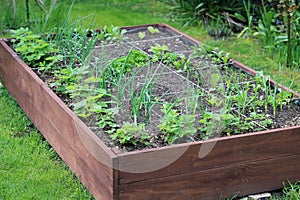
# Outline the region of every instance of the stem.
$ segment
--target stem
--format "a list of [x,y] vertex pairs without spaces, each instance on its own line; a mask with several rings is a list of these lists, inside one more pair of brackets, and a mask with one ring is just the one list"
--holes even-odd
[[292,16],[291,18],[290,13],[288,13],[287,20],[288,20],[287,29],[288,44],[287,49],[287,67],[291,67],[291,62],[292,52],[292,48],[291,33],[291,24]]
[[29,23],[30,18],[29,5],[29,0],[26,0],[26,10],[27,20]]
[[17,9],[16,4],[16,0],[12,0],[13,8],[14,16],[14,20],[16,20],[16,11]]

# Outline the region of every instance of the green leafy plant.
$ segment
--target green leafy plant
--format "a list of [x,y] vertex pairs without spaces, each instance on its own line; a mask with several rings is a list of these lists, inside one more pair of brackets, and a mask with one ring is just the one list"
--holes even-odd
[[64,63],[72,66],[76,66],[80,65],[85,62],[88,57],[93,50],[98,39],[99,33],[84,28],[76,25],[69,25],[71,26],[63,29],[58,29],[55,37],[54,40],[58,48],[61,55],[63,55]]
[[111,25],[110,27],[106,25],[105,25],[100,32],[100,33],[97,37],[97,39],[101,40],[112,41],[122,41],[125,33],[127,32],[126,29],[121,29],[120,27]]
[[283,192],[284,196],[283,200],[285,199],[288,200],[294,200],[299,199],[300,195],[300,189],[299,182],[297,182],[293,184],[289,181],[288,182],[288,186],[284,187]]
[[205,134],[201,135],[200,135],[202,139],[208,139],[214,134],[223,132],[227,133],[231,133],[232,131],[228,128],[238,124],[239,120],[239,119],[235,117],[224,109],[222,109],[219,113],[207,112],[207,111],[202,114],[202,118],[199,121],[200,125],[199,130],[203,133]]
[[[187,58],[183,55],[182,55],[172,52],[167,51],[162,54],[164,55],[160,55],[160,52],[157,52],[157,57],[161,56],[161,62],[162,62],[167,65],[171,65],[174,68],[179,71],[184,71],[186,72],[191,68],[190,63]],[[153,59],[156,60],[156,59],[157,58]],[[156,51],[155,49],[154,51]]]
[[246,14],[246,18],[241,14],[237,12],[236,14],[235,12],[235,16],[240,20],[247,23],[247,25],[237,36],[238,38],[243,37],[247,37],[252,35],[253,33],[253,29],[254,23],[253,25],[254,20],[253,16],[251,12],[251,4],[250,0],[247,0],[247,2],[244,0],[243,0],[243,4],[245,9]]
[[149,50],[150,53],[152,53],[152,62],[155,62],[153,63],[157,62],[162,59],[163,56],[168,49],[169,49],[168,46],[164,45],[156,44],[155,46],[151,46]]
[[272,51],[274,47],[274,39],[278,31],[276,27],[276,26],[273,25],[275,13],[271,10],[267,10],[267,8],[265,6],[263,1],[262,1],[261,18],[258,23],[258,26],[256,27],[257,31],[252,35],[257,36],[258,36],[266,46],[268,48]]
[[230,0],[215,0],[211,1],[207,0],[193,0],[189,1],[177,0],[160,0],[171,6],[170,7],[170,17],[183,23],[184,27],[193,25],[206,24],[210,21],[216,20],[221,16],[224,23],[227,19],[227,16],[223,14],[227,13],[230,16],[234,16],[234,13],[238,11],[242,11],[243,5],[241,1],[237,0],[233,0],[229,1]]
[[138,36],[141,40],[145,38],[146,34],[145,36],[145,32],[138,32]]
[[128,145],[132,145],[136,146],[140,143],[145,145],[149,145],[150,136],[148,136],[144,128],[144,124],[140,124],[132,123],[125,122],[120,129],[118,129],[115,133],[111,134],[111,138],[114,140],[116,140],[121,144]]
[[207,30],[208,35],[214,38],[215,39],[224,39],[231,36],[232,35],[232,31],[227,23],[224,23],[220,17],[215,21],[212,21],[207,27],[208,32]]
[[167,103],[163,105],[162,111],[164,114],[164,116],[161,122],[158,126],[158,127],[161,131],[163,136],[163,140],[168,143],[171,144],[179,140],[184,140],[191,141],[192,136],[198,131],[194,128],[195,116],[196,115],[181,114],[176,110],[172,108],[175,104],[169,104]]
[[147,30],[148,28],[148,30],[151,34],[155,34],[160,32],[159,29],[155,28],[151,26],[148,26]]
[[297,25],[299,21],[299,13],[297,17],[297,12],[298,6],[295,0],[280,0],[278,6],[281,11],[281,15],[284,17],[287,29],[286,31],[286,35],[277,37],[277,43],[287,42],[286,43],[286,63],[287,67],[290,67],[296,64],[299,64],[299,57],[297,52],[299,44],[298,40],[299,38],[299,27],[297,27]]
[[230,57],[230,53],[223,50],[221,50],[217,47],[213,47],[206,45],[200,45],[199,48],[202,49],[197,51],[204,53],[203,54],[206,56],[211,58],[213,62],[215,62],[217,64],[222,64],[224,66],[228,66],[232,61],[232,59]]
[[26,28],[21,28],[13,32],[14,38],[12,41],[15,50],[28,65],[32,67],[38,67],[39,70],[44,71],[53,70],[57,67],[56,64],[62,60],[62,56],[58,54],[58,49],[55,48],[54,44],[44,40],[42,36],[34,34]]

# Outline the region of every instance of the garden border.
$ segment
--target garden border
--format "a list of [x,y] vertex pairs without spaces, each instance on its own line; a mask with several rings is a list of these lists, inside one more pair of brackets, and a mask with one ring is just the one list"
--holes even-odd
[[[237,193],[239,196],[278,189],[283,187],[282,183],[288,179],[291,183],[300,179],[298,171],[300,167],[300,126],[291,127],[233,136],[152,149],[123,153],[115,149],[109,149],[61,100],[19,57],[8,45],[6,39],[1,39],[0,44],[0,76],[10,93],[17,101],[20,106],[50,144],[93,195],[97,199],[214,199],[230,197]],[[169,29],[195,44],[199,44],[198,41],[165,24],[150,24],[154,26]],[[236,61],[232,61],[235,65],[255,76],[255,71]],[[142,25],[140,26],[122,27],[126,29],[150,26]]]

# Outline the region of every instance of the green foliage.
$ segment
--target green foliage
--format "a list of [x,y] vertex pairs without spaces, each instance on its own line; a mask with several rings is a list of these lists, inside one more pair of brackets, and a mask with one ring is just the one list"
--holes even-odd
[[58,156],[55,151],[34,127],[22,110],[4,87],[0,85],[0,155],[2,159],[0,165],[0,195],[2,199],[77,199],[93,199],[93,197],[68,168],[64,162]]
[[[167,51],[167,52],[164,53],[161,59],[161,60],[164,64],[173,66],[177,71],[183,71],[187,72],[188,71],[193,70],[190,63],[187,58],[183,55],[182,55],[172,52]],[[157,56],[159,56],[158,54]]]
[[124,34],[127,32],[125,29],[121,29],[120,27],[111,25],[110,27],[105,25],[101,30],[100,33],[97,38],[100,40],[113,41],[122,41],[123,39]]
[[299,5],[296,4],[295,0],[280,0],[278,6],[281,11],[281,15],[283,16],[286,27],[285,35],[281,35],[277,37],[276,36],[277,43],[282,44],[280,45],[284,44],[285,48],[284,49],[284,55],[286,55],[286,67],[299,66],[300,64],[299,48],[300,28],[299,24],[300,18],[300,13],[298,10]]
[[284,197],[282,200],[286,199],[287,200],[295,200],[299,199],[300,195],[300,187],[299,182],[297,182],[294,184],[293,184],[288,181],[288,186],[284,187],[283,191]]
[[84,63],[88,58],[88,57],[93,50],[95,45],[98,40],[98,33],[94,31],[90,31],[89,29],[84,29],[83,27],[79,26],[75,23],[75,24],[63,28],[59,28],[55,31],[57,31],[56,35],[54,39],[55,44],[56,44],[60,54],[63,55],[64,63],[67,64],[67,63],[72,66],[77,65],[79,64],[77,63]]
[[52,83],[50,83],[50,86],[55,90],[64,94],[68,94],[69,93],[73,91],[69,89],[75,86],[73,85],[81,81],[84,75],[86,75],[88,72],[88,68],[87,66],[83,67],[73,67],[69,65],[67,67],[63,68],[59,71],[56,71],[54,75],[55,75],[56,79],[57,80]]
[[38,67],[40,71],[41,70],[43,71],[54,70],[58,62],[61,61],[62,57],[61,55],[56,54],[58,51],[53,44],[43,39],[42,36],[33,34],[33,33],[26,28],[21,28],[17,30],[13,33],[14,39],[12,40],[13,44],[15,50],[28,65],[32,67]]
[[111,66],[113,70],[116,75],[122,73],[124,74],[130,72],[133,68],[138,67],[142,67],[148,64],[149,60],[149,57],[143,52],[139,50],[133,49],[125,56],[122,56],[113,60],[112,59]]
[[195,115],[181,114],[176,110],[172,108],[175,105],[167,103],[163,105],[162,111],[164,114],[164,116],[158,127],[161,131],[163,135],[163,140],[168,143],[171,144],[175,143],[176,141],[181,140],[191,141],[192,136],[198,131],[194,128],[195,119]]
[[220,18],[216,20],[209,23],[211,24],[207,25],[207,30],[208,35],[214,38],[215,39],[224,39],[231,36],[232,35],[232,31],[228,24],[223,22],[221,18]]
[[155,98],[155,94],[153,94],[153,88],[155,85],[155,83],[153,83],[149,82],[149,83],[144,84],[140,91],[137,90],[137,89],[133,92],[131,94],[130,99],[131,97],[132,113],[134,122],[137,123],[137,121],[140,121],[140,118],[143,119],[143,123],[147,123],[149,119],[151,114],[151,110],[153,107],[157,102],[157,98]]
[[239,123],[239,119],[233,116],[232,114],[228,113],[227,114],[225,110],[223,111],[220,112],[222,113],[204,112],[202,119],[199,120],[200,125],[199,130],[204,133],[201,137],[203,139],[208,139],[214,134],[222,132],[229,133],[233,131],[229,129],[231,128],[229,127],[233,127]]
[[243,5],[242,1],[236,0],[212,0],[214,1],[206,0],[193,0],[189,1],[179,0],[160,0],[171,6],[170,16],[178,21],[182,22],[185,26],[194,25],[205,24],[209,21],[216,21],[221,16],[223,22],[227,21],[225,13],[228,13],[229,16],[233,16],[235,12],[241,11],[243,9]]
[[141,40],[145,38],[145,32],[138,32],[138,36]]
[[151,34],[155,34],[160,32],[159,29],[155,28],[151,26],[148,26],[147,30],[148,28],[148,30]]
[[151,46],[149,50],[150,53],[152,53],[152,62],[155,62],[153,63],[160,61],[162,58],[164,54],[168,49],[168,46],[164,45],[161,46],[160,44],[156,44],[155,46]]
[[149,145],[150,136],[147,135],[144,128],[144,124],[140,124],[132,123],[125,122],[120,129],[119,129],[114,133],[110,136],[113,140],[117,140],[119,143],[127,145],[132,145],[136,146],[139,144]]
[[264,44],[270,46],[269,48],[272,47],[273,42],[277,32],[278,32],[276,27],[274,25],[274,19],[275,15],[274,11],[270,10],[267,10],[265,6],[263,6],[261,12],[261,18],[258,23],[257,30],[258,31],[254,33],[254,36],[259,36]]
[[252,35],[253,33],[253,24],[254,20],[253,13],[251,13],[251,1],[249,0],[247,0],[247,2],[244,0],[243,1],[243,2],[246,14],[246,17],[239,13],[235,13],[235,17],[245,23],[246,21],[247,25],[237,36],[238,38],[243,37],[248,37]]
[[[227,52],[223,50],[221,50],[217,47],[213,47],[206,45],[199,46],[201,52],[203,52],[203,54],[211,58],[213,62],[217,64],[221,64],[225,66],[229,65],[232,61],[232,59],[230,57],[230,53]],[[197,49],[196,50],[197,52]]]

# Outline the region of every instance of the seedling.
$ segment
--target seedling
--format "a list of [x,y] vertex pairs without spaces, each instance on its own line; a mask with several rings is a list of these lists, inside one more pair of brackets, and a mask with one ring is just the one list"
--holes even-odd
[[148,30],[151,34],[155,34],[160,32],[159,29],[155,28],[151,26],[150,27],[149,25]]
[[146,34],[145,36],[145,32],[138,32],[138,36],[141,40],[145,38]]
[[162,132],[164,141],[170,144],[172,144],[180,140],[186,140],[190,141],[192,137],[196,132],[197,131],[194,127],[195,117],[194,115],[190,115],[180,114],[177,109],[173,109],[174,104],[167,103],[163,105],[162,111],[164,114],[164,116],[161,122],[158,126]]
[[146,133],[145,129],[144,128],[144,124],[140,124],[132,123],[125,122],[120,129],[118,129],[115,133],[111,135],[112,140],[116,140],[121,144],[133,145],[135,146],[139,144],[140,143],[144,144],[149,145],[149,142],[150,138]]

